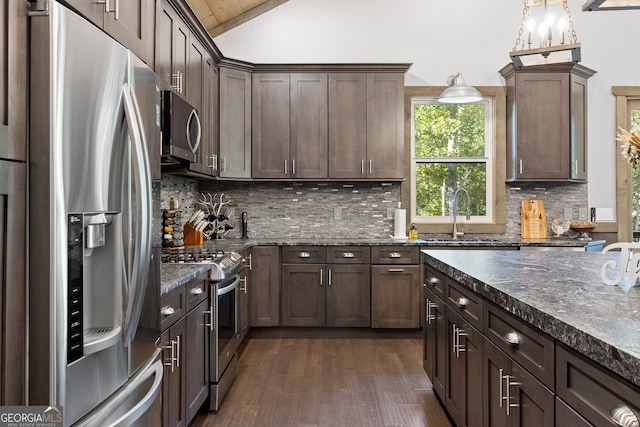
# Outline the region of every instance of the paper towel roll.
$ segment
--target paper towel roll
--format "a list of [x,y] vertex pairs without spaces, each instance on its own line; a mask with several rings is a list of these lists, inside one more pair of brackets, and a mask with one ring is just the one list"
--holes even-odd
[[394,233],[393,238],[406,238],[406,209],[395,209],[394,222]]

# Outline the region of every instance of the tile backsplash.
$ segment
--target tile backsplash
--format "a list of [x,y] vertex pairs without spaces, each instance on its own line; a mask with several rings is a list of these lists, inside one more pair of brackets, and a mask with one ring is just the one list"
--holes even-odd
[[[176,198],[187,219],[197,209],[202,207],[197,203],[203,194],[224,194],[224,199],[232,202],[224,207],[231,218],[229,222],[234,228],[227,234],[227,238],[236,238],[241,236],[240,213],[247,212],[249,238],[387,238],[393,234],[393,219],[387,217],[387,208],[395,208],[401,196],[401,183],[357,182],[350,183],[328,182],[258,182],[200,181],[189,178],[163,174],[161,185],[162,208],[169,208],[169,198]],[[520,238],[520,200],[539,199],[544,200],[548,226],[552,218],[563,219],[566,206],[572,209],[572,219],[578,219],[578,208],[587,208],[587,184],[541,183],[506,184],[506,232],[502,238]]]

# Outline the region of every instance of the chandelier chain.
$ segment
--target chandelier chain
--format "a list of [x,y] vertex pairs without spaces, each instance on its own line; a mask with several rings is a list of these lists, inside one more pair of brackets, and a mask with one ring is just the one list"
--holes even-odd
[[567,3],[567,0],[563,0],[563,7],[566,18],[568,25],[568,30],[570,42],[571,44],[577,43],[577,37],[574,26],[573,21],[571,17],[571,13]]
[[524,4],[522,16],[519,30],[517,38],[514,46],[511,51],[516,51],[520,45],[523,50],[525,46],[524,30],[527,20],[529,13],[529,9],[528,0],[524,0]]

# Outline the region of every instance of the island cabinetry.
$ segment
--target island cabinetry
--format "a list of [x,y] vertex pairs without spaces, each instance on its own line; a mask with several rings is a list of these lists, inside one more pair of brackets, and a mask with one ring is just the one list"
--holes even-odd
[[507,90],[507,138],[507,181],[573,181],[584,182],[587,178],[587,79],[596,72],[580,65],[572,63],[568,64],[551,64],[518,69],[511,63],[499,71],[505,79]]
[[66,2],[86,18],[102,29],[148,64],[153,66],[154,50],[154,22],[155,0],[128,0],[124,1],[108,0],[102,2],[91,0],[66,0]]
[[251,249],[248,249],[241,252],[242,257],[242,267],[239,273],[238,273],[240,277],[238,305],[238,331],[240,335],[240,343],[246,336],[250,327],[250,306],[251,294],[253,291],[253,285],[251,281],[252,261],[252,256]]
[[263,327],[280,326],[280,303],[281,281],[281,272],[280,251],[277,246],[256,246],[251,249],[251,268],[248,275],[248,280],[251,285],[251,291],[249,295],[250,303],[250,321],[252,327]]
[[400,179],[404,177],[404,126],[403,122],[404,100],[404,73],[331,73],[329,79],[329,178],[348,179]]
[[554,426],[554,394],[525,369],[485,337],[483,341],[483,361],[482,374],[484,378],[482,395],[483,421],[483,426],[509,426],[513,427],[538,426]]
[[372,246],[371,251],[371,296],[372,300],[371,327],[376,328],[420,328],[420,323],[421,290],[418,260],[419,249],[415,246]]
[[640,418],[640,389],[623,380],[574,351],[558,343],[556,358],[557,393],[559,398],[580,414],[590,425],[603,426],[629,426],[638,425]]
[[554,355],[555,351],[554,342],[552,338],[502,310],[490,303],[486,303],[484,315],[484,334],[489,339],[505,353],[524,367],[549,388],[553,390],[555,388]]
[[187,426],[193,418],[208,396],[209,360],[209,331],[211,319],[208,302],[208,274],[204,273],[180,287],[175,289],[161,297],[161,327],[163,331],[160,340],[163,350],[164,373],[163,390],[163,426]]
[[574,410],[571,408],[563,401],[560,398],[556,397],[556,410],[555,425],[565,427],[590,427],[593,425],[587,421]]
[[444,299],[446,279],[440,273],[425,268],[423,274],[424,281],[423,285],[424,289],[424,303],[423,307],[424,311],[424,343],[423,364],[425,371],[429,377],[437,394],[444,396],[446,348],[446,334],[445,311]]
[[253,161],[252,172],[253,178],[283,179],[287,178],[306,179],[312,178],[319,179],[327,178],[328,121],[327,112],[327,73],[254,73],[252,93],[253,101],[252,123],[253,142]]
[[249,71],[231,68],[223,62],[220,66],[220,142],[219,153],[220,159],[219,174],[220,178],[251,178],[251,75]]
[[369,247],[314,247],[297,246],[282,248],[282,325],[288,326],[370,327],[370,256]]

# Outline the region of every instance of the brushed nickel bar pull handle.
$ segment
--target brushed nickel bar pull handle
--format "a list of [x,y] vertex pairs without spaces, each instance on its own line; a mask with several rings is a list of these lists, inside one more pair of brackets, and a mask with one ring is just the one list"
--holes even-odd
[[206,314],[210,315],[210,321],[208,324],[205,320],[205,326],[208,327],[211,332],[214,330],[214,324],[213,307],[210,305],[209,309],[210,310],[202,312],[206,315]]
[[330,269],[328,269],[328,286],[331,286],[332,284],[332,270]]
[[519,161],[519,174],[522,175],[523,173],[523,161],[521,158]]
[[292,175],[295,175],[296,172],[295,167],[295,159],[293,159],[291,160],[292,164]]
[[364,175],[365,173],[364,166],[364,162],[365,162],[363,158],[361,161],[361,175]]
[[452,352],[453,354],[457,354],[456,350],[457,348],[456,331],[456,327],[454,323],[452,326]]
[[286,158],[284,161],[284,175],[288,175],[288,162]]
[[428,317],[428,323],[431,324],[431,322],[436,320],[436,315],[431,312],[433,311],[430,311],[434,308],[437,308],[437,304],[434,303],[428,300],[427,299]]
[[240,282],[242,282],[244,283],[244,287],[241,287],[238,289],[242,292],[246,294],[247,292],[247,276],[240,278]]
[[400,269],[388,269],[388,272],[391,273],[399,273],[404,272],[404,269],[398,268]]
[[320,269],[320,286],[323,286],[323,281],[324,269]]
[[620,427],[636,427],[640,425],[640,421],[637,416],[628,406],[624,405],[618,405],[611,409],[610,414],[611,419]]
[[503,369],[501,367],[499,370],[499,375],[500,383],[499,388],[500,402],[499,406],[502,407],[504,406],[504,403],[503,403],[505,399],[503,395],[503,382],[504,378],[505,378]]
[[372,175],[373,174],[372,167],[372,161],[370,158],[369,163],[369,175]]

